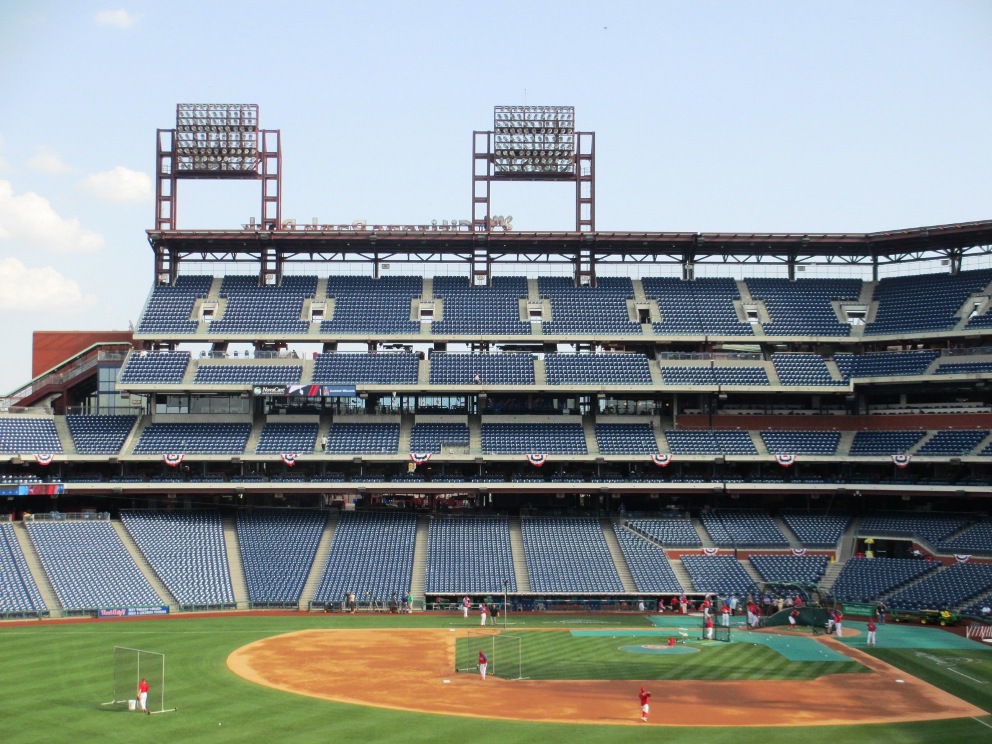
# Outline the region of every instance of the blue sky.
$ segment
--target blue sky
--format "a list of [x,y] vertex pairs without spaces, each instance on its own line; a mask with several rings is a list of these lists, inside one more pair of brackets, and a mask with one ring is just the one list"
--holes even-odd
[[[283,214],[301,221],[415,223],[471,216],[471,131],[491,129],[494,105],[574,105],[578,129],[597,132],[597,228],[604,231],[871,231],[992,218],[992,137],[987,133],[992,116],[992,3],[986,0],[782,2],[338,2],[331,0],[264,2],[90,2],[86,0],[4,0],[0,8],[0,307],[7,339],[0,357],[0,394],[29,380],[32,330],[126,329],[137,318],[154,278],[145,231],[153,227],[155,129],[173,127],[177,102],[258,103],[262,127],[283,131]],[[179,228],[236,228],[259,212],[258,186],[182,182],[179,189]],[[561,230],[573,226],[573,192],[567,185],[496,185],[493,213],[512,214],[516,230]]]

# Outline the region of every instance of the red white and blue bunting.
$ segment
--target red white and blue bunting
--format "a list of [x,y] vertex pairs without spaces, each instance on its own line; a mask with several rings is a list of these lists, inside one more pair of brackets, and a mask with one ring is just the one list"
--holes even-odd
[[791,553],[795,556],[802,556],[806,554],[806,549],[804,548],[793,548]]
[[909,464],[913,456],[906,454],[896,454],[891,457],[892,461],[896,467],[901,468],[906,468]]
[[704,555],[709,556],[716,556],[719,552],[719,548],[705,548],[704,546],[703,551]]
[[651,459],[654,464],[659,467],[667,467],[671,462],[672,458],[672,454],[651,454]]
[[280,456],[282,461],[289,467],[295,466],[297,457],[296,453],[282,453]]
[[182,463],[184,456],[182,453],[164,453],[162,456],[165,463],[171,467],[176,467]]
[[957,563],[966,563],[970,561],[972,555],[956,554],[954,556]]
[[536,467],[540,467],[544,465],[547,460],[548,455],[544,454],[527,454],[526,456],[529,463]]
[[432,457],[432,453],[430,452],[419,453],[411,452],[409,456],[411,461],[416,465],[421,465],[427,463]]
[[796,457],[795,455],[787,454],[779,454],[775,456],[775,461],[781,466],[786,468],[790,467],[795,463]]
[[53,462],[54,456],[53,454],[35,454],[34,456],[36,463],[42,466],[48,466]]

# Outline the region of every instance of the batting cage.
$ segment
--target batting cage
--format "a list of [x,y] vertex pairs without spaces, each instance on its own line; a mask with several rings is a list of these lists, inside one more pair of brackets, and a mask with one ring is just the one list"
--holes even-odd
[[118,646],[114,649],[113,662],[113,698],[102,705],[126,705],[128,710],[141,710],[137,699],[139,686],[144,679],[148,686],[147,709],[148,713],[159,713],[176,711],[175,707],[166,707],[166,681],[165,654],[155,652]]
[[476,673],[480,670],[478,666],[479,650],[484,651],[488,658],[488,674],[510,680],[523,679],[522,672],[522,645],[520,636],[513,636],[481,630],[468,630],[466,637],[457,639],[455,665],[457,673]]

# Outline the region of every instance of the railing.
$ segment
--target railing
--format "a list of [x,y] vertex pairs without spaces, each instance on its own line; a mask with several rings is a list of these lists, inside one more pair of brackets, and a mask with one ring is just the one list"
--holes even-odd
[[10,395],[0,399],[0,411],[11,413],[24,413],[31,409],[16,407],[17,402],[49,386],[64,384],[78,375],[91,369],[101,362],[114,361],[122,361],[126,358],[127,352],[107,349],[98,349],[94,355],[92,350],[82,352],[80,356],[67,364],[36,378]]
[[110,521],[111,517],[109,512],[87,512],[65,513],[53,511],[39,514],[24,512],[23,517],[24,521],[38,522],[61,521]]

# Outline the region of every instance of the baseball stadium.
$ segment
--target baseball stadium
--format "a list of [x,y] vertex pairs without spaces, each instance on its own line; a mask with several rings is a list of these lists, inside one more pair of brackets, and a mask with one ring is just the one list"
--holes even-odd
[[[490,127],[472,132],[470,218],[403,224],[299,222],[284,216],[282,131],[264,128],[257,104],[177,104],[175,123],[155,131],[155,211],[147,239],[150,291],[131,332],[36,332],[33,378],[0,401],[0,620],[3,741],[394,742],[488,739],[503,742],[710,741],[907,742],[992,740],[992,520],[988,513],[992,466],[992,220],[856,234],[603,232],[596,227],[596,132],[578,129],[574,106],[494,105]],[[181,188],[192,179],[258,187],[258,217],[209,230],[180,228]],[[574,230],[522,232],[500,208],[497,191],[523,183],[574,186]],[[639,693],[652,693],[643,719]]]

